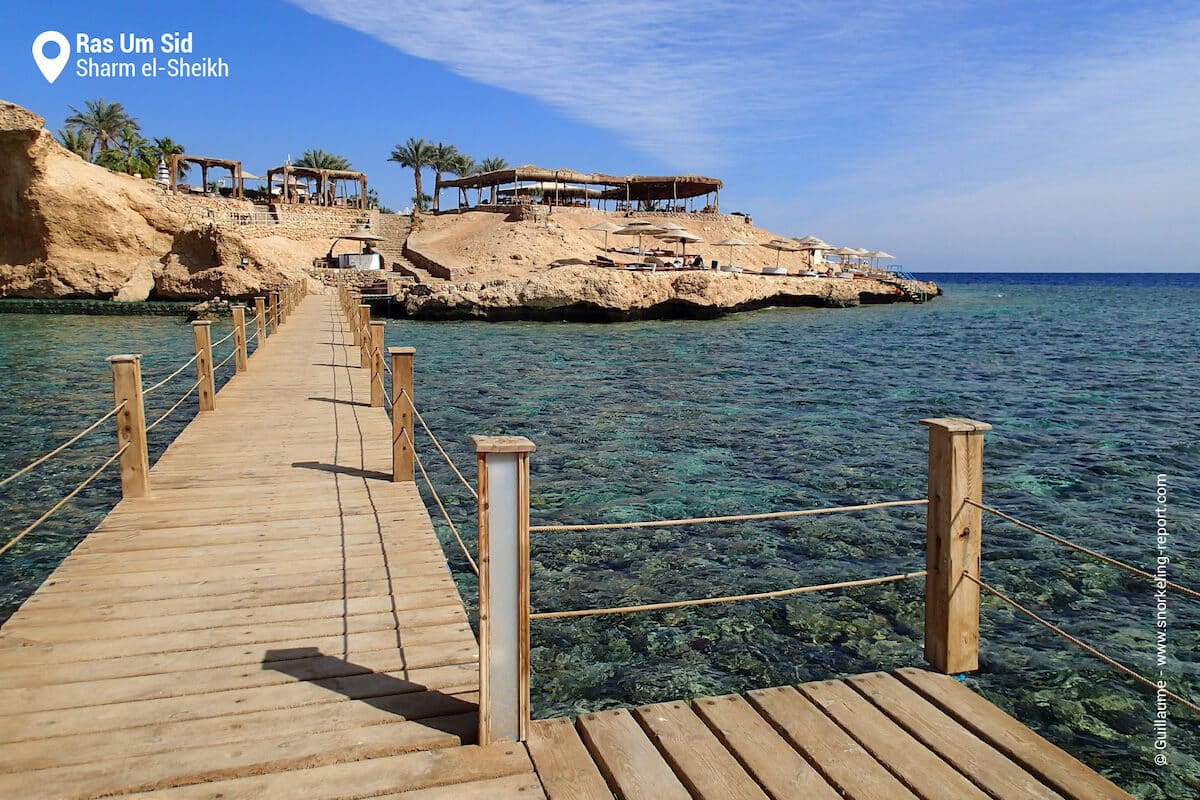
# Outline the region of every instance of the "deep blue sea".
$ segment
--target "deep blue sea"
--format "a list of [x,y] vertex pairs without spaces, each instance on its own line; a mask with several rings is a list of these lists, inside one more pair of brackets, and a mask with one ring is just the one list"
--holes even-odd
[[[929,275],[946,293],[928,304],[845,309],[770,309],[712,320],[600,324],[392,322],[387,344],[417,347],[417,404],[452,455],[473,475],[470,433],[518,433],[533,439],[534,523],[621,521],[778,510],[925,496],[926,417],[966,416],[992,423],[984,454],[984,500],[1032,523],[1154,571],[1156,486],[1166,488],[1171,579],[1200,587],[1200,357],[1200,275],[1010,274]],[[912,582],[686,610],[533,623],[533,693],[538,717],[921,665],[922,583]],[[609,606],[776,589],[921,569],[924,565],[924,512],[920,507],[767,522],[639,530],[534,534],[532,600],[537,611]],[[966,683],[1143,799],[1200,797],[1200,719],[1174,709],[1163,750],[1155,750],[1154,695],[993,598],[984,598],[980,668]],[[1178,595],[1168,598],[1165,663],[1155,663],[1155,595],[1148,583],[985,515],[983,579],[1098,648],[1185,696],[1200,698],[1200,603]],[[190,355],[190,334],[179,321],[0,315],[0,477],[108,408],[108,353],[146,352],[148,376]],[[117,490],[109,478],[0,560],[0,618],[11,612],[112,504]],[[19,530],[112,447],[107,433],[63,463],[0,490],[6,532]],[[459,527],[473,530],[474,503],[423,444],[424,460]],[[474,607],[476,587],[448,534],[438,526],[465,599]],[[186,420],[186,414],[155,433],[159,451]]]

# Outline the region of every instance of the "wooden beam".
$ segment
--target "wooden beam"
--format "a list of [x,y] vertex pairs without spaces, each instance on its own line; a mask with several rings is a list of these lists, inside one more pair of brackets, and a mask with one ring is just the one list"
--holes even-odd
[[964,572],[977,578],[980,574],[981,540],[981,510],[964,501],[982,502],[982,457],[984,434],[992,425],[959,417],[921,420],[929,429],[926,579],[924,656],[931,666],[945,674],[978,670],[979,614],[979,586],[963,577]]
[[[392,455],[393,465],[392,478],[393,482],[414,482],[414,457],[409,438],[414,435],[413,426],[413,410],[409,400],[415,401],[413,391],[413,379],[415,348],[409,347],[393,347],[388,349],[392,370]],[[401,397],[402,393],[407,394],[408,400]]]
[[215,382],[213,366],[211,338],[211,322],[206,320],[192,321],[196,359],[196,366],[198,381],[197,393],[200,412],[215,410]]
[[235,373],[241,373],[246,371],[248,367],[247,356],[245,314],[246,308],[242,306],[234,306],[231,310],[233,315],[235,358]]
[[384,336],[386,323],[382,321],[372,321],[370,325],[370,362],[371,374],[370,403],[371,407],[383,407],[385,395],[384,378]]
[[112,367],[114,399],[115,406],[125,405],[115,416],[118,449],[129,445],[119,458],[122,497],[145,497],[150,493],[148,452],[140,362],[141,354],[112,355],[107,360]]

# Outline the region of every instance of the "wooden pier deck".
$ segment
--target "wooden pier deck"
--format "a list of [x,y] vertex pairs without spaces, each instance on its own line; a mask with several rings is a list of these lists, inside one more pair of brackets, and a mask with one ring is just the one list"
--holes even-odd
[[521,746],[457,747],[476,739],[477,645],[415,483],[391,483],[390,423],[383,409],[366,407],[370,387],[331,296],[310,296],[253,357],[250,370],[232,379],[217,396],[217,411],[198,414],[151,470],[152,496],[123,500],[0,630],[0,797],[91,797],[254,775],[273,797],[318,797],[319,791],[301,767],[333,764],[339,791],[403,791],[446,783],[469,783],[512,775],[537,788]]
[[151,497],[124,500],[0,630],[0,798],[351,798],[560,799],[791,798],[874,800],[1129,798],[1127,794],[951,678],[918,670],[872,675],[531,723],[528,742],[477,745],[478,647],[415,483],[391,483],[391,425],[384,409],[368,407],[369,381],[332,296],[311,296],[217,397],[217,411],[198,415],[153,467]]

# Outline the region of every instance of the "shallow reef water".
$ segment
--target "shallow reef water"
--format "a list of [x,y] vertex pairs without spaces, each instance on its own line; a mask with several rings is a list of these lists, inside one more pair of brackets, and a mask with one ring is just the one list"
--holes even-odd
[[[448,451],[474,479],[470,434],[522,434],[534,440],[532,514],[535,523],[634,521],[922,498],[926,490],[926,417],[967,416],[992,423],[984,454],[984,500],[1032,523],[1153,572],[1158,476],[1166,483],[1171,579],[1199,586],[1200,364],[1200,280],[1195,276],[1003,275],[935,275],[947,295],[927,304],[834,310],[770,309],[713,320],[590,324],[392,322],[387,344],[416,346],[417,405]],[[922,665],[923,584],[909,582],[699,608],[533,623],[534,714],[542,717]],[[565,610],[752,592],[918,570],[924,567],[924,511],[918,507],[769,521],[626,530],[533,534],[531,602],[536,610]],[[1200,719],[1173,706],[1164,750],[1155,750],[1154,695],[993,598],[983,598],[980,669],[964,682],[1140,798],[1200,798]],[[984,516],[983,579],[1115,658],[1190,698],[1200,697],[1200,602],[1169,596],[1166,662],[1155,663],[1155,592],[1149,584],[1000,520]],[[5,474],[108,407],[106,354],[139,349],[146,353],[148,377],[191,355],[187,325],[164,319],[39,318],[0,318],[0,430]],[[110,478],[0,562],[0,612],[10,613],[107,509],[116,492]],[[6,530],[35,514],[112,444],[108,436],[43,479],[23,483],[4,496]],[[474,502],[419,434],[422,457],[453,519],[468,534],[474,530]],[[478,589],[448,530],[436,523],[464,599],[474,612]],[[188,417],[171,418],[153,445],[161,450]]]

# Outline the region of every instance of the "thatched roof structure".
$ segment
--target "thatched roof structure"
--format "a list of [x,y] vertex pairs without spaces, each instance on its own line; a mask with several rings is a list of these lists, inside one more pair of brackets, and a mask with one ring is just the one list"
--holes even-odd
[[605,192],[605,198],[636,201],[661,200],[675,200],[695,197],[717,192],[723,187],[723,182],[719,179],[696,175],[662,176],[649,176],[631,175],[620,179],[621,184]]
[[[600,188],[599,199],[626,201],[675,201],[719,192],[724,184],[719,179],[696,175],[658,176],[644,176],[640,175],[618,176],[601,173],[585,173],[566,168],[549,169],[535,165],[524,165],[516,167],[442,180],[436,189],[455,188],[466,190],[518,185],[529,182],[549,187],[561,187],[559,191],[564,196],[568,196],[567,184]],[[594,196],[589,192],[581,192],[576,195]]]
[[168,162],[170,188],[172,192],[177,191],[178,164],[185,162],[201,167],[201,183],[203,190],[207,193],[208,182],[207,173],[209,168],[219,168],[228,170],[232,177],[232,189],[234,196],[239,198],[243,197],[243,183],[241,162],[239,160],[223,159],[190,155],[185,153],[169,155]]
[[336,194],[338,181],[344,181],[357,184],[359,191],[354,207],[366,209],[367,187],[367,177],[365,173],[349,170],[311,168],[285,164],[267,170],[268,192],[278,176],[282,183],[282,201],[286,203],[298,202],[299,198],[293,178],[316,181],[317,187],[318,202],[325,203],[332,200]]

